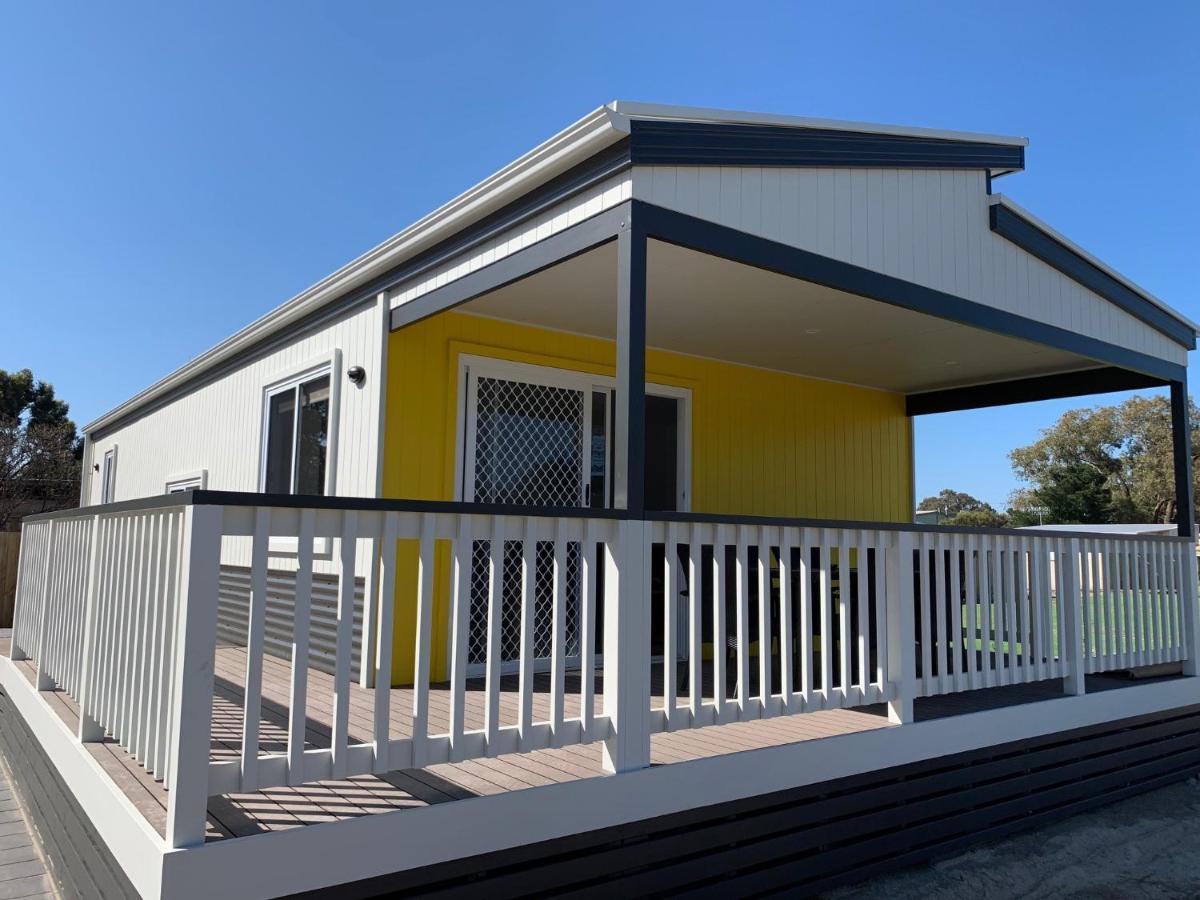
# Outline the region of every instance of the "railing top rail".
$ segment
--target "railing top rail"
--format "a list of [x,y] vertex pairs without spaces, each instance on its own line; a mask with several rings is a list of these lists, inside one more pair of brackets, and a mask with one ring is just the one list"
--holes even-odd
[[1121,541],[1148,540],[1192,542],[1191,538],[1173,535],[1125,534],[1080,530],[1037,531],[1013,528],[981,528],[909,523],[748,515],[743,514],[655,511],[633,514],[626,510],[568,507],[521,506],[452,501],[275,494],[195,489],[183,492],[25,516],[23,522],[34,522],[52,519],[115,514],[184,506],[270,507],[292,509],[350,510],[372,512],[398,512],[620,520],[624,519],[682,523],[837,529],[1012,536],[1028,539],[1100,539]]
[[1010,536],[1039,539],[1069,539],[1156,540],[1192,542],[1192,538],[1172,535],[1135,534],[1088,531],[1084,525],[1078,530],[1057,530],[1049,531],[1014,528],[969,527],[912,523],[763,516],[739,514],[681,512],[663,512],[653,511],[639,517],[652,521],[778,527],[800,527],[833,529]]

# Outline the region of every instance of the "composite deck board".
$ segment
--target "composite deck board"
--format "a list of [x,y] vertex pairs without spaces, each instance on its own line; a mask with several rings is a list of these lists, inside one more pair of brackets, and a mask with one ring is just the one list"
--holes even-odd
[[[207,840],[216,840],[443,803],[602,775],[600,744],[590,744],[372,775],[209,798]],[[888,727],[883,704],[855,709],[823,711],[657,734],[652,739],[651,764],[665,764]],[[245,649],[221,645],[216,653],[211,752],[214,759],[236,759],[240,756]],[[153,827],[164,833],[167,790],[113,740],[87,745],[89,752]],[[1061,682],[1056,681],[951,694],[917,701],[917,718],[928,719],[1062,696]],[[286,753],[290,662],[268,655],[263,663],[260,753]],[[321,748],[330,746],[333,712],[333,677],[310,668],[306,709],[306,747]],[[349,730],[350,742],[369,742],[373,737],[374,691],[351,684]],[[391,689],[389,735],[393,739],[412,735],[412,689]],[[444,733],[449,727],[449,684],[432,685],[429,700],[430,734]],[[468,685],[465,721],[468,728],[482,728],[486,701],[482,679]],[[515,675],[502,678],[500,705],[502,723],[517,724],[518,680]],[[46,691],[41,696],[72,730],[77,726],[77,706],[61,691]],[[549,673],[535,678],[534,721],[550,718]],[[567,674],[566,717],[579,716],[579,676]],[[652,707],[662,707],[662,666],[654,666]],[[595,709],[602,711],[602,679],[597,675]],[[711,697],[711,667],[705,667],[704,694]],[[1091,690],[1114,685],[1102,679],[1088,679]],[[17,665],[34,682],[34,666],[27,661]],[[681,695],[687,688],[686,666],[678,672]]]

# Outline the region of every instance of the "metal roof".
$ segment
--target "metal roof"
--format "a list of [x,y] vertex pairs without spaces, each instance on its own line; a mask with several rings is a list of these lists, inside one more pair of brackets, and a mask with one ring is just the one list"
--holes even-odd
[[373,278],[401,264],[542,185],[586,159],[630,136],[633,121],[666,121],[777,127],[783,129],[808,129],[1025,147],[1027,138],[935,129],[692,107],[614,101],[591,112],[481,182],[285,302],[120,405],[84,426],[85,435],[109,427],[129,414],[175,390],[191,384],[193,380],[277,334],[330,303],[367,284]]

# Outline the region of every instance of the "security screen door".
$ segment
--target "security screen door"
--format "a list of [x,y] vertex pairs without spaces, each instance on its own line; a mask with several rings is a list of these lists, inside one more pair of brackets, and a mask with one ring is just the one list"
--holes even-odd
[[[608,505],[611,388],[579,373],[483,361],[467,365],[462,494],[466,501],[521,506],[561,507],[602,507]],[[548,668],[552,649],[553,543],[545,540],[536,546],[533,644],[536,670]],[[515,671],[519,655],[520,629],[521,542],[505,542],[501,642],[503,671]],[[491,549],[490,541],[474,541],[468,653],[470,675],[481,673],[486,654],[488,573]],[[567,549],[565,642],[569,666],[577,663],[580,647],[580,544],[572,541]]]

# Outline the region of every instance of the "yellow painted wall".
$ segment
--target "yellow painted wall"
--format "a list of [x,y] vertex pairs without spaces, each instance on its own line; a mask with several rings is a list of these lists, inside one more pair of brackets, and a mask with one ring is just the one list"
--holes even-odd
[[[692,389],[692,507],[693,511],[884,521],[909,521],[912,513],[911,433],[902,395],[653,350],[647,353],[647,381]],[[523,326],[459,313],[445,313],[392,333],[389,346],[383,489],[384,497],[453,500],[459,356],[465,353],[612,376],[615,352],[612,342]],[[416,546],[401,546],[396,612],[393,673],[397,684],[411,681],[415,591]],[[431,667],[434,679],[447,678],[449,548],[438,545]]]

